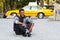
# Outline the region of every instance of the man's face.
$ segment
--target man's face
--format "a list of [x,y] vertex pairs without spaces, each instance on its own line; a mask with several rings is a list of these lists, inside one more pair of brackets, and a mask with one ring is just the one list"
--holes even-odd
[[20,11],[20,16],[23,17],[24,17],[24,11]]

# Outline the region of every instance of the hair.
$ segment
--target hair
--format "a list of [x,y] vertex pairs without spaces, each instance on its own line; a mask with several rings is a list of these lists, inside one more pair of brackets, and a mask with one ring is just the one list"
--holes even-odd
[[24,11],[24,9],[20,9],[19,12]]

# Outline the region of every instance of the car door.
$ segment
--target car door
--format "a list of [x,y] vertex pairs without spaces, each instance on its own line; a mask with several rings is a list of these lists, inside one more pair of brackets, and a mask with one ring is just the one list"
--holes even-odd
[[45,16],[49,16],[53,15],[53,10],[49,9],[43,9],[43,10],[45,14]]
[[31,8],[30,6],[25,6],[24,8],[23,6],[25,16],[30,16],[30,12]]
[[31,14],[32,16],[36,16],[38,12],[38,6],[31,6]]

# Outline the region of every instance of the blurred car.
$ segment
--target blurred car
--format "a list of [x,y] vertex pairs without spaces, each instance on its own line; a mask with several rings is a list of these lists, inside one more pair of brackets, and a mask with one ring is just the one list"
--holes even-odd
[[44,7],[48,8],[49,6],[49,10],[50,9],[54,10],[54,5],[44,5]]
[[[44,18],[44,16],[53,16],[53,10],[44,8],[42,8],[39,6],[26,6],[21,9],[24,9],[24,12],[25,16],[36,16],[40,19]],[[19,10],[10,10],[12,11],[7,11],[5,15],[6,17],[11,15],[12,16],[21,16],[19,14]]]

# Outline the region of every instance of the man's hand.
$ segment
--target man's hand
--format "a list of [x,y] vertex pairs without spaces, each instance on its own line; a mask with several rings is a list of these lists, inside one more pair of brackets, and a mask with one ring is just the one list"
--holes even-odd
[[26,24],[23,23],[22,26],[24,26],[26,29]]

